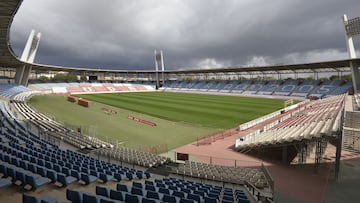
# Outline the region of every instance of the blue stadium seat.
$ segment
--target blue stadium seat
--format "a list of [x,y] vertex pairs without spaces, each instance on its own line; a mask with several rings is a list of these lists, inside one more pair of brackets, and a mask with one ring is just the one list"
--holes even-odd
[[23,203],[39,203],[40,201],[41,200],[37,198],[37,197],[29,195],[25,193],[23,193],[22,200],[23,198]]
[[96,186],[96,190],[94,191],[96,191],[96,195],[98,195],[106,197],[110,197],[110,192],[108,188],[99,186]]
[[31,174],[27,175],[26,173],[25,178],[26,184],[28,184],[33,188],[31,189],[36,189],[40,187],[49,183],[50,183],[50,179],[42,177],[30,175]]
[[131,173],[127,172],[126,175],[126,179],[127,177],[129,181],[130,180],[131,181],[134,177],[135,176]]
[[100,198],[100,203],[121,203],[121,201],[120,201],[109,199]]
[[160,188],[166,188],[166,185],[164,183],[156,182],[156,186]]
[[160,195],[158,192],[152,191],[147,191],[146,196],[148,198],[157,199],[158,200],[162,199],[161,193]]
[[142,199],[142,203],[160,203],[160,201],[154,199],[150,199],[143,197]]
[[15,174],[15,169],[14,168],[10,166],[11,167],[7,167],[6,170],[6,174],[9,178],[10,177],[14,179],[16,177]]
[[38,197],[26,194],[27,193],[23,193],[22,199],[23,197],[23,203],[58,203],[58,202],[55,198],[46,196],[42,197]]
[[156,191],[156,190],[155,186],[151,185],[147,185],[146,183],[145,188],[145,190]]
[[58,173],[57,176],[57,181],[62,184],[62,187],[66,187],[71,184],[76,182],[77,180],[77,179],[71,176],[66,176],[66,175],[62,173]]
[[197,201],[199,203],[201,202],[201,196],[199,195],[188,193],[187,199],[189,199]]
[[118,191],[110,189],[110,198],[116,200],[124,201],[125,200],[124,193],[122,191]]
[[104,173],[100,173],[99,175],[100,177],[98,178],[104,182],[102,183],[105,183],[115,178],[113,177],[115,176]]
[[185,198],[185,193],[184,193],[180,191],[173,191],[172,195],[180,198]]
[[85,185],[87,185],[96,181],[97,181],[98,178],[95,176],[87,174],[81,173],[81,180],[84,181]]
[[160,187],[158,191],[159,193],[166,194],[170,195],[170,193],[169,189],[168,189],[161,187]]
[[153,181],[145,180],[145,185],[150,185],[154,186],[154,182]]
[[145,177],[148,179],[152,176],[151,175],[149,172],[144,172]]
[[144,192],[141,188],[133,187],[131,189],[131,194],[134,194],[142,196],[144,195]]
[[139,196],[132,194],[126,193],[125,196],[125,202],[130,203],[139,203],[141,202],[141,198]]
[[205,203],[218,203],[218,200],[216,198],[208,197],[204,197]]
[[10,180],[6,179],[0,178],[0,189],[3,188],[10,186],[12,183]]
[[36,174],[37,172],[35,165],[32,163],[28,163],[28,170]]
[[195,194],[199,195],[203,197],[205,196],[205,192],[203,191],[193,191],[193,194]]
[[192,190],[188,188],[180,187],[180,191],[184,192],[189,194],[192,193]]
[[57,181],[57,172],[53,170],[47,170],[47,174],[46,172],[47,176],[46,177],[50,179],[53,183]]
[[83,202],[86,203],[99,203],[100,201],[100,200],[97,196],[85,193],[83,193]]
[[224,200],[234,202],[234,200],[233,196],[225,195],[223,195],[223,202]]
[[178,191],[178,187],[174,185],[170,185],[172,184],[170,183],[169,182],[168,187],[169,190]]
[[142,183],[138,182],[133,182],[133,187],[140,188],[142,189],[143,188]]
[[123,174],[119,173],[115,173],[114,176],[114,178],[118,181],[124,180],[126,176]]
[[79,172],[75,170],[71,170],[71,176],[79,180],[80,178],[81,180],[81,176]]
[[42,167],[37,167],[37,170],[38,174],[44,177],[47,177],[47,172],[46,168]]
[[136,172],[136,176],[138,179],[142,179],[143,177],[143,172],[142,171],[138,171]]
[[181,198],[179,203],[195,203],[195,201],[193,200]]
[[127,185],[119,184],[117,184],[117,187],[116,187],[118,191],[130,192]]
[[30,174],[30,172],[23,171],[21,170],[17,170],[15,176],[16,176],[15,178],[16,180],[21,182],[21,185],[25,185],[26,183],[25,174]]
[[167,195],[169,194],[164,194],[163,199],[162,197],[162,201],[167,202],[173,203],[177,203],[177,198],[175,196]]
[[61,170],[63,174],[67,175],[65,176],[70,176],[71,174],[71,170],[70,169],[66,167],[62,167],[62,170]]
[[73,203],[83,203],[83,196],[82,192],[77,191],[68,189],[66,191],[66,196],[67,200],[69,200]]

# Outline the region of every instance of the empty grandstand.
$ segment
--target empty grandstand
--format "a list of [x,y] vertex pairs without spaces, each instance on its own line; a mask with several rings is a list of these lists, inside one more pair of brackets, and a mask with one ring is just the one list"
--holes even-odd
[[[347,151],[356,157],[360,152],[360,102],[358,69],[360,60],[355,58],[344,60],[304,64],[280,65],[271,66],[188,70],[162,70],[163,78],[159,79],[159,71],[114,70],[52,66],[34,63],[34,58],[28,57],[19,59],[13,52],[9,42],[9,28],[22,0],[8,0],[0,3],[2,13],[0,35],[0,68],[11,73],[12,77],[2,76],[5,82],[0,84],[0,202],[91,202],[105,203],[116,202],[172,202],[176,203],[239,202],[274,202],[277,190],[287,191],[292,185],[280,178],[274,179],[269,169],[278,167],[279,160],[283,162],[279,167],[314,165],[318,173],[321,164],[326,162],[325,157],[328,148],[336,146],[336,153],[330,154],[335,160],[335,176],[339,172],[341,153]],[[125,147],[118,142],[113,143],[70,129],[29,105],[28,101],[32,96],[40,94],[85,94],[139,92],[163,91],[275,98],[296,99],[300,102],[245,123],[240,123],[238,128],[222,132],[218,140],[215,135],[210,136],[210,141],[200,146],[200,141],[187,145],[199,154],[170,152],[161,155]],[[74,74],[79,78],[86,75],[90,81],[50,81],[38,83],[37,71],[46,73],[65,72]],[[320,79],[317,73],[340,74],[352,72],[352,80],[342,78],[334,79]],[[31,38],[30,51],[36,52],[39,41],[39,36]],[[348,38],[353,35],[349,26],[353,21],[344,20]],[[268,74],[277,75],[277,79],[254,78],[257,73],[262,76]],[[298,74],[310,74],[313,79],[298,78]],[[289,71],[295,75],[292,79],[283,79],[282,75],[289,75]],[[216,162],[212,153],[217,153],[222,161]],[[246,162],[257,160],[259,156],[262,160],[255,164]],[[231,163],[218,164],[227,159],[231,159]],[[278,172],[273,169],[275,177],[281,177]],[[310,177],[315,179],[320,177],[311,174]],[[314,185],[302,185],[304,189]],[[286,178],[292,179],[291,175],[285,174]],[[108,114],[117,114],[110,109]],[[229,156],[245,158],[240,160]],[[277,182],[283,185],[275,188]],[[210,156],[208,163],[203,160]],[[299,191],[289,191],[290,195]],[[314,202],[320,200],[305,199]],[[166,156],[171,153],[176,157]]]

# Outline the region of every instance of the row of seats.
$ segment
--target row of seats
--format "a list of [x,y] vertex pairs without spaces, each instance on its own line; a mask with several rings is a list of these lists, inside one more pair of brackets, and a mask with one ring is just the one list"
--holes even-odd
[[58,201],[56,198],[48,196],[38,196],[30,195],[25,193],[24,192],[22,196],[23,202],[24,203],[68,203],[68,201]]
[[[146,178],[150,178],[150,174],[142,171],[119,166],[101,161],[70,151],[64,151],[60,149],[49,149],[45,150],[40,148],[30,146],[26,146],[13,143],[3,144],[0,143],[0,151],[3,152],[0,156],[2,170],[1,171],[6,177],[8,176],[12,177],[14,181],[20,181],[22,185],[30,184],[33,189],[49,183],[50,182],[59,182],[64,187],[80,180],[86,185],[99,180],[104,183],[108,181],[115,180],[119,181],[125,179],[131,180],[135,178],[139,179]],[[41,178],[36,178],[34,177],[43,177]]]
[[[0,156],[0,173],[4,176],[2,177],[6,178],[10,177],[13,183],[15,184],[24,186],[25,190],[30,185],[30,189],[34,189],[34,190],[40,187],[49,183],[50,183],[50,179],[47,178],[42,176],[29,170],[21,168],[20,166],[12,165],[12,163],[19,162],[20,162],[20,160],[13,157],[12,158],[7,160],[9,162],[4,162],[3,160],[2,161]],[[6,160],[4,157],[3,159]]]
[[265,175],[261,170],[254,168],[235,167],[225,166],[216,165],[198,162],[190,161],[185,161],[185,164],[180,164],[176,167],[171,167],[171,172],[176,174],[211,180],[228,182],[238,184],[244,184],[244,181],[251,183],[260,189],[268,189],[269,185]]
[[139,182],[133,182],[132,187],[122,184],[117,184],[116,189],[112,189],[104,186],[96,186],[95,194],[73,190],[67,190],[67,199],[75,203],[88,202],[130,202],[134,203],[139,202],[161,202],[184,203],[198,203],[207,202],[214,203],[221,202],[225,203],[234,202],[241,202],[245,203],[250,202],[247,196],[243,190],[234,190],[230,188],[225,188],[218,186],[214,186],[206,184],[196,183],[180,180],[173,178],[165,178],[162,180],[157,179],[154,181],[145,180],[145,185]]
[[249,80],[244,80],[242,81],[166,81],[163,89],[168,90],[192,90],[196,91],[219,92],[225,92],[247,94],[272,95],[290,96],[303,97],[311,96],[322,97],[329,95],[337,95],[342,94],[351,89],[352,85],[351,81],[346,81],[336,80],[332,81],[328,80],[323,81],[315,80],[306,80],[302,81],[296,80],[287,80],[283,81],[279,80],[273,81],[265,81],[257,80],[253,81]]
[[1,121],[0,125],[1,129],[1,134],[2,139],[6,138],[9,141],[13,141],[17,143],[23,144],[26,143],[35,146],[41,146],[45,148],[50,148],[54,147],[54,144],[52,144],[44,140],[41,140],[37,134],[36,136],[33,132],[29,131],[27,127],[17,119],[12,119],[8,113],[8,107],[6,102],[4,102],[0,101],[0,111]]
[[1,83],[0,86],[0,96],[10,99],[11,98],[15,95],[19,93],[26,92],[31,90],[23,86],[15,84],[7,84]]
[[272,145],[289,142],[306,140],[310,140],[314,138],[320,138],[323,136],[330,136],[335,135],[339,132],[342,112],[344,107],[345,95],[339,95],[320,100],[312,101],[305,104],[305,106],[293,112],[289,119],[284,120],[280,119],[283,122],[279,122],[271,128],[261,133],[251,133],[236,140],[235,146],[237,150],[241,150],[249,148],[258,147],[266,145]]
[[[144,184],[140,182],[132,182],[131,186],[123,184],[117,184],[115,189],[97,185],[95,189],[95,194],[88,191],[87,192],[69,189],[66,190],[66,199],[74,203],[111,203],[109,202],[148,203],[168,202],[175,203],[227,203],[233,202],[244,203],[249,203],[250,201],[245,191],[241,189],[226,188],[219,186],[214,186],[209,184],[197,183],[190,181],[173,178],[164,178],[162,179],[156,179],[153,181],[145,180]],[[38,202],[61,202],[52,197],[46,196],[38,197],[23,193],[23,203]]]
[[146,168],[156,167],[170,162],[170,159],[165,157],[150,153],[122,147],[123,148],[99,149],[94,152],[98,155],[111,158],[112,159],[127,163],[134,164],[141,166],[148,167]]

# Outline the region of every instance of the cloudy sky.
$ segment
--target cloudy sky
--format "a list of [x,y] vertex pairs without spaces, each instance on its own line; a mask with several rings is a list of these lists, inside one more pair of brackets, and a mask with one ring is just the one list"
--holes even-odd
[[[154,69],[154,49],[163,49],[165,58],[165,65],[167,69],[211,68],[281,64],[288,64],[343,59],[348,57],[345,44],[345,33],[341,18],[342,14],[347,14],[351,19],[360,15],[360,7],[359,0],[319,0],[313,1],[293,0],[132,0],[25,0],[22,4],[14,19],[11,29],[11,43],[16,54],[20,56],[30,31],[34,29],[42,33],[39,49],[35,62],[47,64],[80,67],[124,69]],[[355,40],[356,46],[360,48],[359,40]]]

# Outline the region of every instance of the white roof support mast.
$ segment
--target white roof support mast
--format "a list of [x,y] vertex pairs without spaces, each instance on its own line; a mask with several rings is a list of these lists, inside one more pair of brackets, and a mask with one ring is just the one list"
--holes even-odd
[[[343,21],[346,33],[346,43],[348,51],[349,57],[350,59],[354,59],[356,58],[356,54],[355,49],[352,38],[355,36],[360,36],[360,17],[355,18],[348,20],[347,16],[343,15],[342,19]],[[360,91],[360,80],[359,67],[357,67],[357,65],[350,62],[352,77],[354,92],[357,93]]]

